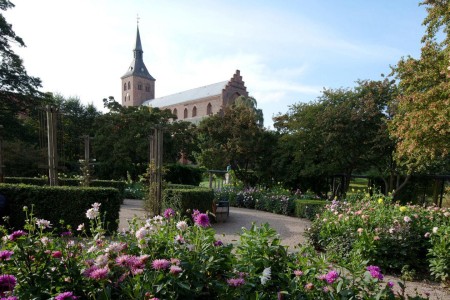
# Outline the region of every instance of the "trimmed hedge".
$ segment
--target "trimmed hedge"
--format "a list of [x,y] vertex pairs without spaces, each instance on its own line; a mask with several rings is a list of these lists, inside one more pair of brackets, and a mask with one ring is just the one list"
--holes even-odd
[[56,187],[29,185],[0,184],[0,192],[7,200],[6,213],[9,217],[9,225],[17,229],[22,228],[24,224],[25,214],[22,207],[26,206],[31,210],[32,205],[34,205],[33,212],[36,217],[48,220],[52,223],[54,228],[58,228],[60,220],[64,220],[64,225],[69,225],[75,230],[79,224],[83,223],[88,224],[89,222],[85,214],[92,204],[96,202],[101,203],[100,210],[102,214],[106,212],[104,221],[108,231],[116,231],[118,227],[119,212],[122,198],[118,190],[113,188],[81,187]]
[[[24,184],[42,186],[48,185],[48,179],[42,178],[15,177],[5,177],[4,182],[12,184]],[[92,180],[90,183],[90,187],[110,187],[118,189],[121,195],[123,195],[126,187],[126,181],[96,180]],[[80,182],[78,179],[68,178],[62,178],[58,179],[60,186],[80,186]]]
[[187,165],[177,164],[169,164],[165,166],[166,172],[164,176],[164,180],[173,184],[182,184],[198,186],[201,183],[203,174],[206,170],[204,168],[200,168]]
[[169,187],[164,190],[163,201],[163,208],[171,207],[182,212],[186,212],[188,210],[192,211],[193,209],[197,209],[202,212],[212,211],[212,207],[214,199],[214,192],[212,189],[195,187],[193,188],[171,188]]
[[323,207],[327,204],[327,200],[305,200],[301,199],[303,200],[295,200],[294,203],[295,208],[294,209],[294,215],[297,217],[302,218],[306,218],[310,220],[312,220],[317,216],[315,215],[319,213],[325,208]]

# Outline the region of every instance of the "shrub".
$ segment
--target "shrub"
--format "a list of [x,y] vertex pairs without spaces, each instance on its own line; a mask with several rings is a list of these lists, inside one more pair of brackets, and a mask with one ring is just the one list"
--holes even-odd
[[117,189],[109,188],[58,187],[22,185],[4,184],[0,184],[0,194],[3,194],[7,200],[7,210],[9,218],[9,224],[15,228],[21,228],[24,224],[24,218],[21,218],[24,205],[30,208],[34,205],[34,213],[42,218],[46,219],[56,226],[62,218],[65,221],[64,226],[70,226],[74,228],[85,221],[84,213],[93,203],[97,202],[101,203],[103,209],[108,212],[104,220],[106,222],[108,231],[113,231],[117,230],[121,200],[122,199]]
[[213,190],[205,188],[189,188],[184,187],[172,188],[169,187],[164,190],[163,195],[163,208],[173,207],[177,210],[182,212],[191,211],[195,209],[204,212],[211,211],[214,199],[214,194]]
[[165,166],[166,171],[164,175],[164,180],[171,183],[176,184],[182,184],[198,186],[202,180],[202,176],[205,170],[201,168],[186,165],[178,164],[170,164]]
[[[390,203],[390,199],[377,195],[354,203],[334,201],[328,205],[319,218],[315,219],[307,233],[310,240],[318,249],[325,250],[336,259],[347,261],[353,260],[357,257],[361,257],[371,263],[377,263],[383,270],[400,273],[405,266],[418,274],[430,274],[430,270],[435,273],[439,271],[438,277],[442,278],[442,272],[449,272],[444,268],[438,267],[450,259],[450,253],[438,249],[449,245],[443,244],[441,239],[433,233],[433,228],[437,226],[445,239],[445,233],[450,225],[450,209],[444,208],[430,207],[426,208],[412,205],[402,206]],[[429,265],[433,260],[436,270],[430,269]],[[428,262],[427,253],[430,253]]]
[[301,218],[306,218],[313,221],[317,214],[320,214],[324,208],[327,202],[328,201],[320,200],[295,200],[294,205],[294,216]]

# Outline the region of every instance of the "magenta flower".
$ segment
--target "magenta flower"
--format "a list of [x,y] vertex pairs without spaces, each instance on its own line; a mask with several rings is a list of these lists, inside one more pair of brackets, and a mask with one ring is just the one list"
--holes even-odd
[[5,274],[6,275],[0,275],[0,291],[2,292],[9,291],[13,291],[17,281],[15,277],[13,275],[9,275]]
[[26,232],[22,230],[17,230],[19,231],[15,231],[10,235],[9,236],[9,240],[14,241],[18,238],[22,236],[27,235],[27,232]]
[[223,244],[224,243],[220,240],[218,240],[214,242],[214,246],[218,247],[216,246],[222,246]]
[[200,213],[195,217],[194,221],[196,224],[197,225],[201,227],[206,227],[210,225],[210,223],[208,215],[204,213]]
[[62,252],[60,251],[53,251],[51,254],[52,257],[55,258],[61,258],[62,256]]
[[90,272],[89,277],[96,280],[106,279],[109,271],[109,269],[105,267],[106,268],[98,268]]
[[176,265],[172,265],[170,268],[170,271],[168,271],[172,274],[176,275],[182,272],[182,268]]
[[10,296],[6,298],[3,298],[5,297],[0,298],[0,300],[19,300],[19,298],[15,296]]
[[170,219],[171,217],[175,216],[175,211],[171,208],[167,208],[164,212],[164,214],[163,214],[166,219]]
[[329,272],[325,275],[325,280],[330,284],[334,283],[339,276],[339,274],[335,271],[333,270]]
[[383,278],[383,276],[379,267],[371,265],[366,268],[370,273],[370,276],[371,274],[372,278],[376,278],[380,280],[384,279]]
[[55,300],[75,300],[79,298],[79,297],[73,295],[73,292],[65,292],[58,294],[55,298]]
[[162,270],[167,269],[169,268],[171,263],[167,260],[165,259],[157,259],[153,261],[152,264],[153,269],[158,270]]
[[9,260],[10,258],[14,253],[13,251],[7,250],[4,250],[0,251],[0,261]]
[[245,284],[245,280],[242,278],[231,278],[227,280],[227,284],[232,287],[238,287]]

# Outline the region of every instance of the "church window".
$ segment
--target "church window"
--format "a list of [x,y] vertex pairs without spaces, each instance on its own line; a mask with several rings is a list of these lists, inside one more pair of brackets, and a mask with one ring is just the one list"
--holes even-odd
[[192,110],[192,117],[196,117],[197,115],[197,109],[195,105]]
[[185,119],[188,118],[188,111],[186,107],[184,110],[184,117]]
[[173,111],[173,113],[177,118],[178,116],[176,107]]
[[211,115],[212,113],[212,107],[211,103],[208,103],[207,108],[207,115]]
[[128,83],[128,89],[132,88],[131,87],[130,80]]
[[124,85],[124,91],[126,91],[126,87],[127,87],[125,82]]
[[142,90],[142,84],[138,84],[138,90]]
[[125,95],[124,100],[125,103],[127,98],[127,97]]
[[146,85],[145,87],[145,91],[148,92],[150,92],[150,86]]

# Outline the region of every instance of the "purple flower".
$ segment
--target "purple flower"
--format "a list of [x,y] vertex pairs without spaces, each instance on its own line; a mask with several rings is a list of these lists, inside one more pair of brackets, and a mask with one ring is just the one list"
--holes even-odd
[[335,271],[333,270],[329,272],[325,275],[325,280],[330,284],[334,283],[339,276],[339,274]]
[[231,278],[227,280],[227,284],[232,287],[238,287],[245,284],[245,280],[242,278]]
[[62,232],[61,235],[63,237],[67,237],[68,235],[68,237],[72,236],[72,232],[70,231],[66,231],[68,232]]
[[79,298],[79,297],[73,295],[73,292],[65,292],[58,294],[55,298],[55,300],[75,300]]
[[193,210],[192,218],[195,220],[196,218],[200,213],[200,211],[196,209]]
[[9,260],[12,255],[13,253],[14,255],[14,252],[9,250],[3,250],[1,251],[0,252],[0,261]]
[[14,232],[10,235],[9,236],[9,240],[14,241],[18,238],[22,236],[27,235],[27,232],[26,232],[22,230],[19,230]]
[[175,216],[175,211],[171,208],[167,208],[164,212],[164,216],[166,219],[170,219],[171,217]]
[[19,300],[19,298],[15,296],[10,296],[6,298],[3,298],[5,297],[0,298],[0,300]]
[[216,246],[222,246],[223,244],[224,243],[220,240],[218,240],[214,242],[214,246],[218,247]]
[[105,267],[106,268],[98,268],[94,270],[91,272],[90,273],[88,277],[93,278],[91,279],[99,280],[107,278],[107,277],[109,270],[109,269]]
[[194,220],[196,224],[197,225],[201,227],[206,227],[210,225],[210,222],[207,214],[203,213],[201,213],[197,215]]
[[383,278],[383,274],[382,276],[381,269],[377,266],[375,266],[371,265],[366,268],[368,272],[369,271],[372,278],[376,278],[380,280],[384,279]]
[[11,291],[13,291],[17,281],[15,277],[13,275],[9,275],[5,274],[6,275],[0,275],[0,292]]
[[392,281],[388,281],[387,286],[392,289],[394,287],[394,283]]
[[157,259],[153,261],[152,264],[153,269],[158,270],[163,270],[169,268],[171,264],[170,261],[169,261],[165,259]]

